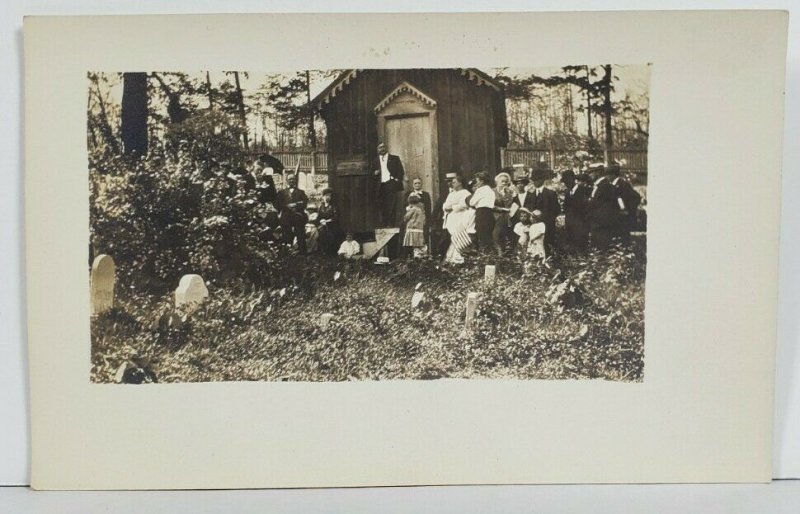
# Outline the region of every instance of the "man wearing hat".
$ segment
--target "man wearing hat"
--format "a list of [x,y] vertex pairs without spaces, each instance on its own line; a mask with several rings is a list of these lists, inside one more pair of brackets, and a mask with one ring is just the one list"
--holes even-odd
[[631,231],[635,229],[639,204],[641,203],[641,196],[626,179],[621,176],[621,169],[620,165],[615,163],[609,167],[608,177],[614,187],[615,187],[621,211],[621,221],[619,225],[620,235],[623,240],[629,240]]
[[615,186],[611,184],[608,174],[614,172],[608,167],[594,168],[596,177],[590,197],[589,204],[591,239],[592,246],[599,249],[605,249],[609,247],[613,238],[619,234],[620,216],[621,211],[619,199]]
[[566,246],[570,252],[580,252],[584,250],[588,243],[589,230],[588,209],[589,192],[585,186],[578,182],[576,174],[573,170],[568,169],[561,173],[561,180],[565,186],[564,208],[565,218]]
[[533,196],[527,192],[527,187],[529,183],[529,178],[524,174],[519,174],[515,173],[514,178],[514,182],[517,191],[513,200],[513,203],[517,205],[517,209],[512,208],[515,212],[513,216],[511,216],[511,225],[514,226],[519,220],[519,213],[521,208],[525,208],[529,211],[533,211]]
[[556,219],[561,210],[557,194],[552,190],[544,186],[544,182],[550,173],[549,167],[543,162],[539,162],[532,171],[532,181],[534,188],[529,194],[533,196],[533,210],[539,210],[542,214],[542,220],[546,227],[544,242],[547,255],[552,255],[555,244],[555,233]]
[[397,206],[398,202],[398,194],[403,191],[405,174],[403,164],[398,156],[389,153],[386,144],[381,142],[377,148],[378,157],[373,166],[374,174],[379,179],[379,211],[381,226],[386,227],[396,227],[399,213]]

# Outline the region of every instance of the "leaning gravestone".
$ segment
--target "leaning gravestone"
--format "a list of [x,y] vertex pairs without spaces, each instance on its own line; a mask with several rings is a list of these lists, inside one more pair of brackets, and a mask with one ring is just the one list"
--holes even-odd
[[93,314],[100,314],[113,308],[114,300],[115,274],[115,264],[112,257],[105,254],[100,254],[94,259],[91,270],[91,305]]
[[201,276],[194,274],[189,274],[183,276],[180,280],[178,288],[175,291],[175,307],[186,313],[193,311],[209,296],[208,290]]

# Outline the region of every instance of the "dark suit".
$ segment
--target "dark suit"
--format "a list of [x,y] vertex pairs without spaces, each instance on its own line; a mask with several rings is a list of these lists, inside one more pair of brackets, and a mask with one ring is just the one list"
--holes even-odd
[[623,178],[617,178],[611,182],[616,188],[618,198],[622,200],[625,207],[625,213],[622,214],[622,219],[619,227],[621,235],[625,239],[629,238],[631,231],[635,230],[637,219],[638,208],[642,198],[629,182]]
[[539,195],[534,191],[528,193],[529,196],[533,196],[533,209],[541,211],[542,215],[542,220],[545,225],[546,230],[544,240],[545,248],[550,256],[555,245],[555,231],[556,219],[561,210],[557,194],[548,188],[544,187]]
[[283,232],[282,241],[287,244],[291,244],[296,235],[298,242],[298,250],[302,253],[306,253],[305,224],[308,218],[305,212],[305,208],[308,202],[307,196],[303,190],[295,188],[291,191],[288,188],[278,191],[276,199],[276,207],[279,212],[280,224]]
[[391,178],[386,182],[382,182],[382,175],[380,157],[374,159],[373,169],[378,172],[376,173],[379,183],[379,209],[381,226],[390,227],[397,225],[398,214],[397,199],[398,193],[403,190],[404,169],[399,156],[388,154],[386,166]]
[[607,248],[610,244],[612,239],[619,234],[620,217],[621,211],[618,201],[617,188],[604,178],[594,185],[590,198],[589,204],[591,236],[593,246],[602,249]]
[[581,251],[585,249],[588,243],[589,227],[589,196],[590,192],[583,184],[578,184],[573,194],[571,187],[566,191],[564,201],[565,225],[566,239],[567,247],[572,251]]
[[[512,201],[515,204],[519,207],[523,207],[531,211],[533,210],[534,200],[534,196],[529,191],[526,195],[524,202],[524,206],[520,203],[519,193],[516,193]],[[513,217],[512,215],[511,220],[512,228],[519,220],[519,211]]]

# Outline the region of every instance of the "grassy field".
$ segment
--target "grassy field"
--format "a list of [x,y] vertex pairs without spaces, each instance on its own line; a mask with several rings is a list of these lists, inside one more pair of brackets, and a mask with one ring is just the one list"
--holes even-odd
[[[259,380],[319,381],[464,378],[643,380],[645,240],[639,237],[632,246],[606,254],[559,259],[547,267],[524,268],[517,260],[476,258],[457,268],[430,260],[396,261],[386,266],[367,262],[343,262],[318,256],[290,257],[274,264],[276,272],[261,283],[209,284],[210,297],[197,312],[184,319],[171,315],[172,295],[150,296],[125,283],[117,284],[117,308],[92,320],[92,382],[114,382],[118,367],[131,360],[153,371],[159,382]],[[464,331],[465,303],[468,292],[480,292],[479,308],[473,330]],[[496,264],[498,274],[493,284],[483,283],[484,264]],[[416,289],[425,293],[425,300],[415,309],[410,301]],[[334,316],[326,330],[320,325],[320,316],[327,312]]]

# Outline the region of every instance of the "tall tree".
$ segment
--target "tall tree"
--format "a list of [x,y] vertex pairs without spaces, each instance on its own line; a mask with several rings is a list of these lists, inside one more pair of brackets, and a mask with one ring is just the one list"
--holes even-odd
[[606,160],[609,160],[609,153],[613,146],[613,133],[612,124],[613,108],[611,100],[612,82],[612,67],[609,63],[603,66],[604,73],[602,79],[599,83],[603,98],[603,108],[605,132],[605,148]]
[[124,153],[129,156],[140,157],[146,155],[148,146],[148,107],[147,84],[147,73],[123,73],[123,93],[121,105],[121,133]]

